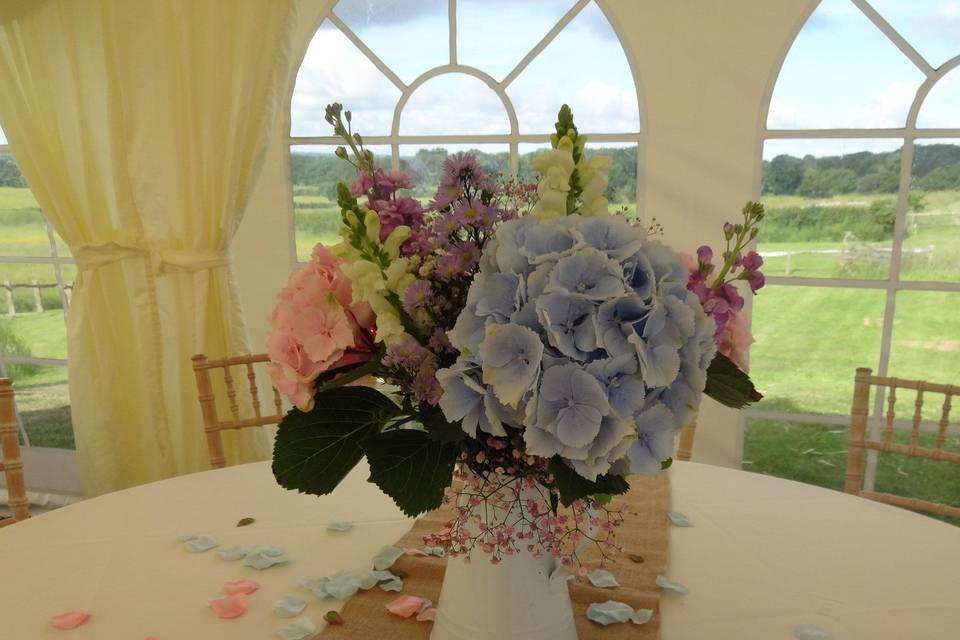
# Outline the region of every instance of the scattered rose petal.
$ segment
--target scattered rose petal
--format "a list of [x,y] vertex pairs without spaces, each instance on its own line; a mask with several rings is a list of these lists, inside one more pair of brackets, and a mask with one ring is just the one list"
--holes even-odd
[[594,587],[605,588],[610,588],[619,587],[620,585],[613,574],[605,570],[599,569],[588,573],[586,577]]
[[210,601],[209,605],[216,615],[222,619],[230,619],[239,617],[245,612],[248,606],[248,601],[246,595],[242,593],[222,597]]
[[687,594],[689,590],[687,587],[680,583],[672,581],[661,575],[656,576],[656,585],[661,588],[667,590],[671,590],[683,594]]
[[342,616],[336,611],[332,610],[327,612],[324,616],[324,620],[329,624],[338,625],[342,626],[344,623]]
[[381,548],[379,552],[372,559],[375,570],[385,570],[390,568],[403,553],[401,549],[391,545],[388,545]]
[[427,557],[431,555],[421,549],[415,548],[408,548],[403,550],[403,553],[406,555],[416,557]]
[[306,600],[293,596],[285,596],[276,602],[273,606],[273,613],[277,616],[283,618],[292,618],[301,614],[307,605]]
[[237,561],[245,558],[247,554],[247,551],[240,547],[228,547],[230,548],[219,549],[214,553],[221,559],[227,561]]
[[[361,588],[363,581],[360,577],[350,571],[338,571],[317,579],[301,581],[302,586],[309,590],[319,599],[333,598],[342,601],[354,595]],[[375,580],[370,587],[376,584]]]
[[263,552],[250,552],[245,556],[243,564],[245,566],[259,570],[265,570],[276,565],[287,563],[288,559],[282,556],[273,555]]
[[404,618],[408,618],[418,612],[424,600],[423,598],[408,595],[404,595],[386,604],[386,609],[393,614]]
[[193,539],[200,537],[196,534],[192,533],[183,533],[177,535],[177,540],[181,542],[186,542]]
[[183,541],[186,550],[192,553],[201,553],[217,547],[219,544],[212,538],[208,536],[194,536]]
[[643,556],[639,554],[632,553],[628,555],[628,557],[632,562],[637,563],[642,563],[644,562],[644,558]]
[[667,516],[673,525],[679,527],[693,527],[692,523],[686,515],[682,513],[674,511],[667,512]]
[[587,618],[594,622],[604,626],[615,623],[621,623],[631,619],[634,613],[633,608],[624,603],[610,600],[603,603],[593,603],[588,606],[586,614]]
[[270,545],[256,545],[250,549],[248,553],[259,554],[274,557],[279,557],[284,555],[284,551],[282,548]]
[[640,625],[645,624],[651,620],[653,615],[653,609],[637,609],[631,618],[632,623]]
[[70,611],[53,616],[50,620],[50,625],[58,629],[65,630],[74,629],[87,621],[92,616],[88,612]]
[[798,640],[832,640],[833,634],[828,630],[812,624],[801,624],[794,628],[793,633],[794,637]]
[[275,635],[282,640],[303,640],[313,637],[317,632],[317,627],[308,618],[303,618],[276,630]]
[[257,582],[249,580],[237,580],[235,581],[228,581],[223,586],[223,591],[228,595],[234,595],[240,593],[249,595],[257,591],[261,587]]
[[236,527],[242,527],[247,526],[254,523],[255,519],[251,517],[245,517],[240,519],[236,525]]
[[422,548],[428,555],[439,557],[445,557],[446,553],[444,549],[441,547],[426,546]]
[[419,608],[417,613],[419,614],[423,612],[433,606],[433,602],[428,599],[423,599],[423,601]]
[[352,522],[344,521],[334,521],[329,523],[326,528],[329,531],[341,532],[345,532],[351,530],[354,526]]
[[437,611],[437,607],[430,607],[423,610],[416,615],[416,620],[423,622],[424,621],[428,621],[432,622],[436,620]]

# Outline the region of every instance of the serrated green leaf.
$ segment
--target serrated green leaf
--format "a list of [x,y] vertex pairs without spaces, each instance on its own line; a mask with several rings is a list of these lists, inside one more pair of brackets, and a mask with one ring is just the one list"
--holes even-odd
[[430,437],[437,442],[456,443],[461,441],[466,437],[466,433],[458,422],[454,423],[448,422],[440,409],[435,407],[430,407],[419,414],[418,418],[421,423],[426,429]]
[[554,477],[555,486],[559,494],[559,500],[565,506],[570,506],[575,500],[599,494],[614,495],[621,495],[630,489],[629,485],[625,478],[615,475],[601,475],[593,482],[581,476],[572,468],[565,463],[558,455],[549,461],[549,471]]
[[759,400],[763,397],[757,390],[747,374],[741,370],[726,356],[718,353],[713,360],[708,368],[706,386],[703,393],[728,407],[739,409]]
[[278,483],[285,488],[318,495],[331,493],[364,455],[359,443],[378,430],[385,420],[400,413],[397,405],[379,391],[366,387],[340,387],[317,393],[314,407],[309,413],[293,409],[280,422],[274,446],[272,469]]
[[361,443],[371,470],[370,481],[375,483],[383,492],[390,496],[406,515],[413,517],[436,508],[441,504],[445,488],[450,485],[459,448],[455,443],[436,441],[425,431],[410,429],[402,429],[371,436]]

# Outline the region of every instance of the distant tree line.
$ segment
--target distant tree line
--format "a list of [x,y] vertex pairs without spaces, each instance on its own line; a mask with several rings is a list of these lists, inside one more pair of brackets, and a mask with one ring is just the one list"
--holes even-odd
[[[354,169],[346,162],[330,154],[302,153],[293,152],[291,156],[291,168],[292,180],[299,194],[322,195],[334,200],[337,180],[349,181],[354,177]],[[610,179],[606,192],[607,198],[614,203],[634,202],[636,195],[636,148],[632,147],[587,149],[588,156],[603,154],[612,157],[612,165],[608,173]],[[443,162],[450,154],[446,149],[438,148],[420,149],[414,155],[400,157],[400,168],[409,174],[416,186],[412,194],[417,197],[432,197],[440,180]],[[489,153],[478,150],[471,150],[481,167],[493,174],[509,172],[509,152]],[[525,180],[534,181],[534,173],[531,163],[538,152],[531,152],[519,156],[519,176]],[[389,158],[378,158],[380,166],[389,166]]]
[[[899,150],[875,153],[866,151],[839,156],[815,157],[810,155],[800,158],[789,155],[781,155],[763,163],[762,193],[773,195],[796,195],[809,198],[822,198],[851,193],[897,193],[899,186],[901,154]],[[960,190],[960,146],[949,144],[915,145],[912,188],[927,191]]]
[[25,187],[26,184],[18,167],[9,154],[0,154],[0,187]]

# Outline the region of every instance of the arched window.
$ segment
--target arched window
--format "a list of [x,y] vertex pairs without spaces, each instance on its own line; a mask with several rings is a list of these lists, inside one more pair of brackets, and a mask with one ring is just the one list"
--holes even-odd
[[74,443],[67,378],[67,344],[65,319],[76,269],[67,247],[47,222],[10,153],[4,132],[0,129],[0,377],[10,377],[14,383],[22,444],[31,448],[31,481],[52,491],[78,492],[74,477],[65,479],[64,464],[74,464],[62,450],[73,450]]
[[[752,325],[757,341],[751,356],[752,375],[767,390],[767,398],[749,416],[744,453],[745,467],[841,488],[846,457],[846,436],[855,367],[868,366],[880,375],[958,383],[960,378],[960,228],[960,11],[956,4],[924,0],[823,0],[809,17],[786,55],[770,99],[763,152],[763,199],[769,212],[759,243],[769,285],[756,300]],[[910,483],[909,492],[920,497],[944,485],[946,469],[921,471],[893,460],[870,467],[869,481],[889,487]],[[935,432],[940,409],[931,405],[922,417]],[[960,504],[960,490],[952,496],[934,496]],[[874,418],[882,413],[882,398],[875,399]],[[898,398],[901,413],[913,398]],[[960,448],[960,441],[953,432],[953,449]]]
[[436,186],[442,161],[449,152],[475,150],[482,165],[504,174],[531,178],[530,157],[534,151],[548,146],[558,107],[565,102],[572,107],[580,131],[589,136],[588,149],[606,148],[615,161],[607,199],[632,209],[636,206],[638,146],[641,140],[637,85],[619,40],[600,7],[591,0],[546,0],[534,3],[509,0],[340,0],[319,26],[300,66],[291,101],[290,156],[295,218],[296,256],[302,261],[317,241],[335,242],[339,215],[332,192],[337,180],[349,177],[350,167],[332,155],[338,143],[324,119],[324,106],[336,100],[352,111],[354,123],[380,162],[410,172],[418,186],[415,196],[428,199]]

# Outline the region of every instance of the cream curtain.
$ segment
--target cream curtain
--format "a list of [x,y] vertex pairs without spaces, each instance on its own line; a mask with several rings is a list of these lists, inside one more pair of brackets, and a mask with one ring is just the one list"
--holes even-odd
[[[13,154],[48,219],[69,246],[78,264],[78,277],[68,318],[69,368],[73,420],[84,490],[90,496],[207,467],[207,456],[189,358],[199,351],[215,357],[249,350],[231,267],[230,241],[239,224],[265,149],[267,136],[290,65],[295,0],[3,0],[0,10],[0,120]],[[268,434],[246,429],[226,442],[229,463],[262,459],[269,454]]]

